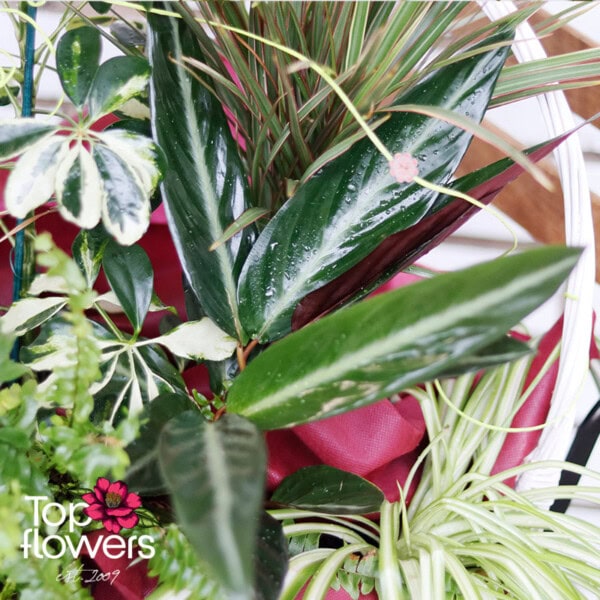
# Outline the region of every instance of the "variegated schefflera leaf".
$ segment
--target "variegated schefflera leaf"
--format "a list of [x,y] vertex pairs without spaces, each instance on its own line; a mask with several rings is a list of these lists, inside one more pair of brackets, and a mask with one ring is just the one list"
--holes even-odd
[[99,66],[100,34],[92,27],[80,27],[66,33],[59,42],[57,49],[57,69],[63,89],[78,110],[78,123],[73,125],[63,124],[59,126],[31,118],[23,118],[0,122],[0,160],[15,160],[15,166],[8,179],[5,192],[6,208],[13,217],[22,218],[54,197],[61,217],[83,229],[90,229],[102,222],[106,230],[122,245],[132,245],[145,233],[150,221],[150,199],[161,178],[162,160],[160,150],[151,139],[141,134],[117,129],[97,133],[90,128],[94,122],[118,108],[145,91],[150,73],[149,62],[139,57],[123,56],[112,58]]

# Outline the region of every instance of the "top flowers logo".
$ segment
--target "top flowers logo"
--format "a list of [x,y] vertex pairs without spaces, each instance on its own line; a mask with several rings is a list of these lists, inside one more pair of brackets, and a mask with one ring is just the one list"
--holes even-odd
[[89,506],[82,511],[91,519],[101,521],[108,532],[116,534],[123,528],[129,529],[134,527],[140,519],[134,511],[142,505],[139,495],[128,491],[127,485],[121,481],[111,482],[105,478],[98,478],[97,482],[92,493],[83,494],[82,498]]

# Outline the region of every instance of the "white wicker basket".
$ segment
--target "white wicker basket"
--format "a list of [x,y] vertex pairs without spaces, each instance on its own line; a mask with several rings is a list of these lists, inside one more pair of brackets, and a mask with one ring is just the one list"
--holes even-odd
[[[565,298],[562,343],[558,376],[548,420],[548,426],[544,429],[538,446],[527,458],[528,462],[544,460],[563,460],[566,456],[572,435],[577,401],[581,394],[588,369],[588,350],[592,327],[592,308],[595,274],[594,232],[592,218],[590,193],[583,155],[577,134],[573,134],[554,152],[564,197],[566,244],[585,248],[583,255],[568,280]],[[554,91],[538,96],[538,103],[550,138],[574,129],[575,122],[564,93],[560,91]],[[525,23],[517,28],[513,52],[520,63],[545,58],[546,54],[530,25]],[[557,485],[560,477],[559,469],[536,469],[526,473],[518,480],[518,489],[528,489]],[[480,6],[492,21],[504,17],[518,9],[511,0],[493,1],[480,0]]]

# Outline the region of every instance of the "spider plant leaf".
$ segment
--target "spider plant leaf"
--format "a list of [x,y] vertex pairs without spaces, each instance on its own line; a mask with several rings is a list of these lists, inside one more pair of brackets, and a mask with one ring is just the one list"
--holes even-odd
[[150,201],[143,184],[138,176],[121,156],[101,144],[94,144],[93,156],[99,171],[103,189],[102,216],[102,221],[106,229],[120,244],[130,245],[140,239],[147,229],[150,221]]
[[55,190],[55,179],[59,166],[69,151],[68,142],[63,138],[51,138],[40,140],[22,155],[8,178],[5,189],[5,198],[6,208],[11,215],[18,218],[23,218],[32,210],[40,206],[50,199]]
[[6,160],[14,157],[30,148],[37,142],[49,136],[58,131],[58,127],[38,119],[28,118],[17,118],[19,119],[0,120],[0,160]]
[[238,313],[236,292],[238,275],[253,235],[250,227],[210,252],[210,246],[222,238],[226,229],[248,208],[247,181],[235,143],[231,135],[221,106],[200,81],[191,75],[182,61],[183,56],[201,59],[197,43],[187,25],[180,20],[150,15],[149,49],[152,66],[151,98],[155,136],[168,158],[168,166],[162,190],[170,228],[186,277],[205,312],[221,329],[241,340],[246,339]]
[[254,569],[253,558],[256,544],[266,465],[266,452],[262,435],[252,423],[236,415],[227,414],[215,422],[208,422],[198,411],[187,411],[169,421],[162,431],[159,442],[159,457],[162,475],[170,492],[179,524],[198,555],[207,568],[233,599],[250,600],[254,598]]
[[[419,222],[431,209],[437,194],[414,183],[398,184],[389,173],[388,162],[366,138],[324,167],[322,171],[300,186],[295,195],[275,216],[263,231],[250,252],[240,279],[239,293],[240,313],[247,333],[262,341],[277,339],[290,330],[293,310],[303,297],[341,275],[371,253],[387,237]],[[448,123],[413,113],[396,113],[378,128],[377,134],[391,152],[409,152],[418,159],[421,176],[433,182],[445,182],[454,172],[470,141],[472,135]],[[507,49],[501,48],[454,64],[438,71],[412,88],[396,101],[401,104],[424,103],[450,109],[479,121],[485,112],[496,79],[505,61]]]
[[150,68],[148,62],[141,57],[127,56],[118,56],[110,59],[102,64],[98,69],[89,91],[89,117],[94,120],[112,112],[129,100],[146,89],[150,74]]
[[378,511],[380,506],[384,499],[383,492],[373,484],[360,476],[326,465],[316,465],[302,468],[284,479],[272,495],[272,501],[302,509],[332,514],[364,514]]
[[580,253],[578,249],[549,247],[497,260],[461,271],[438,276],[373,298],[322,319],[278,341],[253,360],[234,382],[228,394],[228,410],[245,416],[264,429],[287,427],[341,413],[370,403],[449,371],[463,359],[490,345],[552,294],[571,270]]
[[85,103],[93,80],[98,70],[101,50],[100,32],[97,28],[84,26],[69,30],[63,35],[58,43],[56,53],[56,64],[59,77],[64,91],[76,107],[81,108]]
[[151,262],[143,248],[138,245],[124,247],[112,241],[107,246],[104,252],[102,263],[108,282],[116,295],[127,317],[133,326],[135,336],[140,332],[152,298],[153,284],[153,270]]
[[[345,304],[364,297],[400,271],[406,268],[439,244],[481,209],[463,200],[440,194],[434,202],[429,214],[419,222],[405,230],[392,235],[384,241],[368,256],[338,278],[311,293],[300,301],[293,314],[291,329],[295,330]],[[503,188],[523,173],[525,168],[509,159],[505,158],[462,177],[449,186],[467,194],[485,204],[489,204]],[[526,151],[529,159],[535,163],[548,155],[569,136],[570,132]]]
[[69,152],[58,168],[56,175],[56,197],[60,214],[66,220],[72,222],[81,228],[90,229],[97,225],[101,217],[102,195],[102,188],[98,169],[88,150],[79,142]]

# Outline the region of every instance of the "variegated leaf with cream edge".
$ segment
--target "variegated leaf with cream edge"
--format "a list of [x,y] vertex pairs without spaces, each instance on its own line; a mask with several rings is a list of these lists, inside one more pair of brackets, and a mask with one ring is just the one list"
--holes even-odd
[[22,335],[40,325],[49,319],[61,310],[66,304],[66,298],[60,297],[54,297],[40,298],[34,297],[19,300],[12,304],[8,311],[0,318],[0,332],[6,335]]
[[69,150],[68,154],[59,166],[56,176],[56,197],[60,214],[66,220],[72,222],[82,228],[89,229],[97,225],[101,217],[102,189],[98,169],[90,154],[85,148],[81,141]]
[[6,207],[10,214],[18,218],[23,218],[32,210],[40,206],[49,200],[55,189],[55,179],[60,164],[69,152],[69,143],[66,137],[42,139],[26,151],[20,158],[10,175],[6,184],[5,193]]
[[92,83],[88,99],[91,119],[96,120],[102,116],[111,113],[127,101],[141,92],[146,88],[150,74],[150,68],[148,62],[141,57],[125,56],[120,56],[108,60],[100,66]]
[[235,350],[237,344],[236,340],[223,331],[212,321],[208,318],[204,318],[199,321],[186,322],[173,329],[166,334],[151,340],[152,343],[159,344],[165,347],[175,355],[189,359],[218,361],[223,360],[231,356]]
[[98,168],[103,186],[102,221],[106,229],[121,245],[130,245],[136,242],[144,234],[148,227],[150,219],[150,200],[138,175],[130,168],[125,159],[101,144],[94,144],[93,157]]
[[6,160],[14,157],[24,152],[38,142],[52,135],[58,131],[58,127],[47,122],[36,120],[32,118],[16,118],[18,119],[0,120],[0,160]]
[[150,195],[159,183],[161,176],[160,165],[162,161],[159,149],[150,138],[133,132],[119,129],[112,129],[102,133],[97,136],[106,146],[125,160],[128,165],[138,177],[146,194]]

